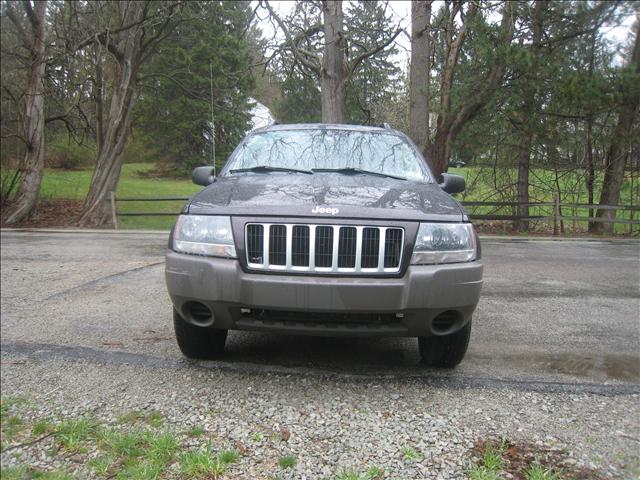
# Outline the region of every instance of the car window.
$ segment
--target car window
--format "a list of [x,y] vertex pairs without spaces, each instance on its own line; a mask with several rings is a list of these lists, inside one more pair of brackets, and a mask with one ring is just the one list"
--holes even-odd
[[331,129],[319,129],[317,130],[282,130],[261,132],[249,136],[234,154],[225,170],[244,169],[261,166],[297,169],[304,170],[354,168],[404,177],[411,180],[431,182],[431,178],[422,161],[413,148],[402,136],[391,133],[385,133]]

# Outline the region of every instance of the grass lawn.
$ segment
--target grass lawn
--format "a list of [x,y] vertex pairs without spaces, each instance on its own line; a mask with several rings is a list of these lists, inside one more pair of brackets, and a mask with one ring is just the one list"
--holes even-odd
[[[155,167],[148,163],[124,164],[117,190],[117,197],[191,196],[202,188],[193,184],[187,176],[183,179],[167,178],[155,178],[144,175]],[[83,200],[88,190],[93,169],[69,171],[54,169],[46,169],[41,192],[41,199],[60,199]],[[464,168],[451,168],[449,172],[465,176],[467,183],[467,190],[462,196],[458,194],[458,199],[464,201],[473,201],[504,200],[513,194],[513,186],[503,198],[496,194],[502,186],[493,184],[493,170],[489,167],[466,167]],[[531,201],[544,202],[553,202],[556,190],[556,180],[554,171],[535,169],[530,172],[531,185],[530,189]],[[570,203],[588,203],[583,179],[576,171],[559,174],[558,182],[563,193],[561,202]],[[135,217],[119,217],[119,227],[125,229],[170,229],[175,221],[175,216],[137,216]],[[185,201],[158,201],[156,202],[118,202],[118,212],[163,212],[178,213]],[[621,193],[621,205],[640,204],[640,181],[635,179],[634,184],[629,179],[624,182]],[[483,207],[466,207],[470,213],[480,214],[487,213],[510,215],[515,213],[513,207]],[[516,175],[515,169],[503,171],[502,185],[514,184]],[[532,207],[529,213],[533,215],[552,215],[553,207]],[[587,216],[588,210],[563,209],[562,215],[577,216]],[[629,225],[616,224],[616,232],[625,233],[630,232]],[[618,212],[619,218],[631,218],[632,212]],[[577,222],[577,227],[582,230],[586,229],[586,222]],[[568,229],[575,229],[575,222],[566,222]],[[597,177],[595,185],[601,184],[602,179]],[[637,212],[633,212],[635,219],[640,216]],[[640,230],[637,226],[633,226],[635,233]],[[597,199],[600,191],[595,191]]]
[[[193,184],[189,177],[183,180],[170,178],[157,178],[145,177],[144,173],[154,168],[154,164],[134,163],[124,165],[116,194],[117,197],[149,197],[172,196],[190,196],[199,191],[202,187]],[[71,171],[52,169],[46,169],[41,191],[41,199],[68,199],[83,200],[88,192],[93,169],[87,169]],[[118,217],[119,228],[128,229],[164,229],[169,230],[175,222],[175,216],[155,216],[141,217]],[[126,202],[118,203],[117,207],[119,212],[179,212],[186,201],[159,201],[157,202]]]

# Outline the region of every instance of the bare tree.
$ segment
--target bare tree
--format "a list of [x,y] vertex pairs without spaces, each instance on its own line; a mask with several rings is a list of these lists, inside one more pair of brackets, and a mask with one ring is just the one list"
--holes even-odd
[[431,43],[430,32],[432,0],[412,1],[411,8],[411,50],[409,88],[409,133],[411,138],[421,151],[425,152],[429,144],[429,95]]
[[[607,151],[605,171],[599,205],[618,205],[620,198],[620,192],[624,177],[625,166],[634,141],[633,134],[634,121],[640,107],[640,89],[638,85],[638,77],[640,73],[640,14],[636,14],[635,37],[629,64],[635,74],[635,79],[627,83],[625,91],[622,96],[618,120]],[[613,223],[593,222],[590,226],[590,232],[613,232]],[[598,209],[596,218],[605,219],[615,219],[616,214],[615,210]]]
[[101,48],[108,52],[115,62],[115,74],[111,82],[112,86],[108,110],[103,107],[103,72],[101,59],[96,59],[96,92],[95,96],[97,117],[96,125],[98,144],[98,155],[89,190],[79,222],[83,226],[99,226],[110,222],[111,214],[109,202],[109,194],[116,189],[120,174],[132,121],[132,112],[140,67],[153,53],[158,43],[168,35],[174,25],[173,18],[180,2],[156,4],[146,1],[124,1],[116,4],[116,13],[121,18],[119,24],[94,33],[79,47],[94,44],[99,52]]
[[[282,19],[267,0],[262,3],[283,33],[287,49],[291,51],[297,63],[304,69],[317,77],[320,81],[321,91],[322,121],[329,123],[345,123],[345,108],[346,88],[351,77],[363,61],[388,47],[401,32],[400,28],[384,36],[380,42],[363,50],[352,58],[348,58],[349,44],[349,39],[344,30],[344,18],[341,0],[322,0],[322,19],[319,23],[303,28],[299,28],[288,19]],[[323,32],[322,43],[322,54],[305,48],[301,44],[303,40],[316,36],[319,32]]]
[[47,1],[43,1],[23,1],[22,5],[28,21],[29,28],[25,29],[18,14],[14,9],[14,4],[9,2],[5,5],[6,13],[13,24],[24,47],[29,52],[30,68],[30,73],[25,94],[24,133],[21,137],[26,147],[25,156],[19,168],[21,172],[21,178],[16,197],[4,221],[8,224],[16,223],[28,217],[32,212],[36,204],[44,170],[45,136],[44,89],[44,78],[46,62],[45,57],[45,21]]

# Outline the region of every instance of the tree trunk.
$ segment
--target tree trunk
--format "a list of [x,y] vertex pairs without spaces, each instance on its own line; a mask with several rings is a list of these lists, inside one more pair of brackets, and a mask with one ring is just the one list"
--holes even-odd
[[324,52],[322,60],[322,67],[320,73],[322,119],[323,123],[345,123],[345,103],[346,89],[349,72],[345,60],[346,40],[343,33],[343,27],[344,21],[341,0],[324,0],[323,5],[324,27]]
[[521,113],[523,120],[523,135],[518,162],[517,197],[518,206],[517,213],[520,218],[516,223],[518,231],[525,232],[529,230],[529,220],[523,217],[529,217],[529,206],[524,204],[529,204],[529,175],[532,147],[535,136],[536,120],[538,105],[537,92],[539,81],[535,76],[538,70],[543,29],[543,14],[546,7],[546,0],[536,0],[533,10],[533,32],[531,48],[532,52],[532,63],[529,70],[534,77],[525,78],[525,97]]
[[[586,124],[586,150],[587,170],[586,185],[588,196],[588,204],[593,205],[595,201],[594,194],[595,172],[595,167],[593,155],[593,113],[591,107],[587,105]],[[593,78],[595,58],[595,52],[596,34],[592,34],[588,71],[588,75],[590,82]],[[588,222],[588,231],[592,233],[596,230],[596,222]],[[594,217],[594,209],[589,208],[588,215],[590,219]]]
[[[464,126],[482,110],[501,83],[506,67],[505,58],[500,56],[496,58],[485,80],[471,96],[462,100],[456,109],[452,108],[454,76],[461,49],[478,9],[478,3],[471,2],[464,17],[464,23],[459,27],[455,39],[453,35],[456,25],[457,12],[455,8],[448,13],[449,6],[445,4],[447,14],[446,41],[446,59],[440,84],[440,112],[437,119],[436,130],[434,141],[428,148],[429,160],[433,173],[437,176],[447,171],[449,158],[452,146],[457,136]],[[517,2],[505,2],[502,14],[501,29],[501,35],[496,46],[500,47],[509,45],[513,37],[516,13]]]
[[526,232],[529,228],[529,220],[524,217],[529,217],[529,182],[530,160],[531,147],[533,143],[533,134],[529,132],[520,149],[520,154],[518,158],[517,194],[517,216],[520,217],[515,223],[519,232]]
[[102,55],[102,46],[98,44],[94,46],[95,48],[95,71],[94,94],[95,113],[96,123],[96,143],[98,154],[99,155],[102,150],[104,142],[104,107],[103,80]]
[[[595,201],[594,196],[595,170],[593,155],[592,127],[593,125],[593,117],[590,113],[586,118],[587,126],[587,138],[586,145],[587,167],[587,172],[586,185],[588,196],[588,204],[593,205]],[[595,230],[596,222],[589,222],[588,227],[588,231],[591,232]],[[590,207],[588,213],[589,218],[593,218],[594,214],[594,210]]]
[[[625,87],[629,90],[623,96],[624,100],[620,107],[620,112],[617,125],[613,133],[606,157],[605,174],[600,198],[599,205],[619,205],[620,191],[624,177],[624,169],[633,139],[631,138],[634,119],[640,106],[640,88],[630,82]],[[636,74],[640,74],[640,26],[637,25],[634,45],[630,64],[634,69]],[[594,229],[597,233],[613,233],[614,223],[597,222]],[[610,210],[598,209],[596,218],[605,219],[616,219],[616,210]]]
[[413,1],[411,5],[411,49],[409,91],[410,100],[409,107],[409,135],[421,152],[425,153],[429,144],[429,91],[430,69],[430,51],[431,47],[430,36],[430,22],[432,1]]
[[45,151],[44,82],[45,64],[45,20],[47,1],[37,1],[31,15],[29,15],[32,31],[32,36],[30,43],[31,71],[26,92],[25,123],[24,127],[26,144],[26,151],[22,164],[20,165],[21,177],[19,188],[15,199],[11,206],[4,223],[11,224],[19,222],[29,217],[35,208],[43,176]]
[[[142,28],[132,28],[121,33],[122,37],[111,49],[118,63],[108,115],[104,129],[104,140],[99,152],[90,187],[79,222],[81,226],[101,226],[110,223],[112,218],[109,197],[110,192],[115,191],[119,178],[127,142],[131,126],[137,76],[140,61]],[[144,2],[129,2],[125,23],[133,24],[140,21],[144,15]]]

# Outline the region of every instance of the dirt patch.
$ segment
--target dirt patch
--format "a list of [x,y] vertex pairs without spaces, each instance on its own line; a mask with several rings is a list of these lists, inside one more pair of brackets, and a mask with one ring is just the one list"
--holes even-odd
[[501,471],[507,474],[507,478],[519,480],[527,480],[526,471],[536,464],[549,471],[555,472],[564,480],[598,480],[603,478],[602,473],[596,470],[579,466],[565,449],[537,443],[523,442],[513,443],[506,440],[488,439],[479,439],[472,449],[472,456],[481,467],[487,451],[498,452],[502,459]]
[[[13,228],[26,228],[71,227],[76,226],[81,213],[83,205],[83,201],[79,200],[40,200],[32,216],[28,219],[19,223],[10,225]],[[4,219],[5,213],[3,208],[1,215],[1,223],[2,227],[6,227]]]

